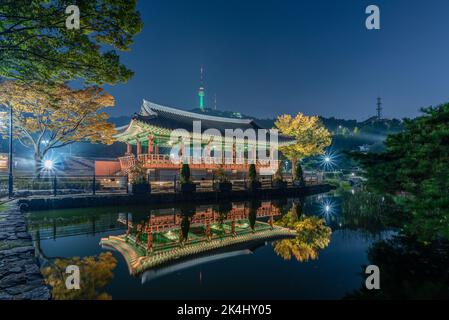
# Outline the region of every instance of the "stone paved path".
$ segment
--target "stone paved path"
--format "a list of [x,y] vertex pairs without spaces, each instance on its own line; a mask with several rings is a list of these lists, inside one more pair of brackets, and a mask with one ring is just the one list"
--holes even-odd
[[27,232],[25,217],[14,201],[6,205],[6,209],[0,212],[0,300],[20,300],[25,299],[42,300],[46,300],[50,299],[50,292],[47,286],[44,285],[43,278],[40,272],[37,259],[35,257],[31,236]]

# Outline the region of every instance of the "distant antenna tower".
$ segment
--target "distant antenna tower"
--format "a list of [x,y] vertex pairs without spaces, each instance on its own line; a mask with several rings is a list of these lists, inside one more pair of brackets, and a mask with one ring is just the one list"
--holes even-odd
[[199,100],[199,107],[204,113],[204,99],[205,95],[204,82],[204,71],[203,66],[201,66],[200,73],[200,87],[198,92]]
[[382,104],[381,99],[379,96],[377,99],[377,119],[380,120],[381,120],[382,116]]
[[214,98],[214,109],[216,112],[217,108],[217,96],[215,93]]

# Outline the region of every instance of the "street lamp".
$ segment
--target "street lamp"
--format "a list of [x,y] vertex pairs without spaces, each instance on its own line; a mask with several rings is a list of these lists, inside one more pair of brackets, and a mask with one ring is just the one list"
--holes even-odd
[[13,145],[13,111],[11,106],[10,105],[9,112],[9,163],[8,168],[9,172],[8,179],[8,192],[9,198],[13,198]]

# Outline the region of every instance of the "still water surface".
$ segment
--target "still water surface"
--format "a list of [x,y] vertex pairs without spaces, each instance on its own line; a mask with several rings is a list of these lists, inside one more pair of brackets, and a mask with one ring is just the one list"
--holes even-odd
[[[297,208],[299,203],[301,213],[308,217],[316,216],[323,219],[332,231],[324,248],[317,250],[316,256],[296,259],[293,254],[289,259],[275,250],[275,242],[271,241],[256,247],[249,247],[251,253],[235,255],[215,261],[208,261],[192,259],[185,269],[171,268],[163,275],[144,282],[141,277],[130,276],[126,262],[119,252],[112,252],[116,265],[106,285],[98,290],[113,299],[340,299],[360,287],[363,282],[362,266],[368,264],[367,250],[374,242],[388,236],[387,232],[367,232],[351,227],[346,227],[347,222],[342,215],[342,199],[331,195],[321,195],[300,199],[290,199],[282,201],[273,201],[273,205],[280,208],[282,215],[291,214],[293,208]],[[87,209],[44,211],[29,214],[28,219],[30,229],[40,249],[41,258],[51,264],[57,258],[64,258],[97,256],[106,251],[99,244],[101,238],[125,233],[124,227],[117,222],[120,213],[132,213],[135,220],[144,219],[150,214],[173,214],[181,212],[181,208],[154,209],[146,207],[116,207]]]

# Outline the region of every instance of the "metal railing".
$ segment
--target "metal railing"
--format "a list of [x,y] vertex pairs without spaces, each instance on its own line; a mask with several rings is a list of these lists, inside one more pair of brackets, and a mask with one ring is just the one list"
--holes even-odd
[[[16,175],[14,178],[14,197],[26,197],[40,195],[55,195],[78,194],[116,193],[127,193],[128,180],[127,176],[72,176],[60,175],[62,176],[52,175],[38,177],[27,175]],[[0,197],[8,196],[8,176],[0,175]]]
[[[14,177],[14,197],[24,197],[48,195],[55,196],[60,195],[95,194],[126,194],[130,192],[128,176],[67,176],[63,175],[59,176],[52,176],[38,177],[27,175],[18,175]],[[177,174],[172,180],[164,181],[150,181],[152,193],[174,193],[179,192],[180,179]],[[192,179],[197,186],[196,190],[200,192],[216,191],[217,180],[213,178]],[[232,183],[232,190],[246,190],[248,187],[248,179],[245,175],[238,178],[228,180]],[[4,197],[8,196],[8,175],[0,175],[0,197]],[[268,189],[273,187],[273,177],[259,177],[263,189]],[[306,177],[306,185],[312,185],[320,183],[318,178]],[[284,178],[287,187],[292,187],[294,183],[290,175]]]

